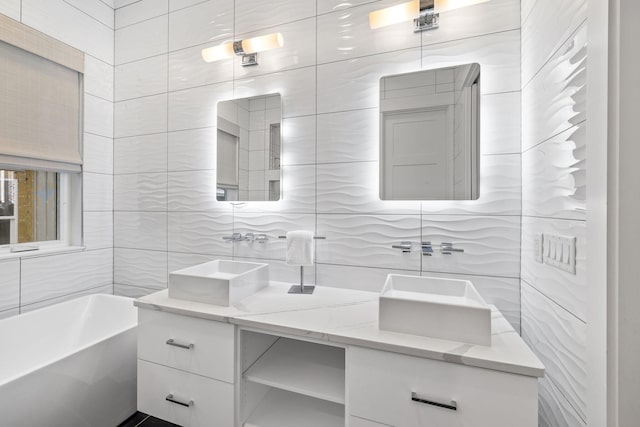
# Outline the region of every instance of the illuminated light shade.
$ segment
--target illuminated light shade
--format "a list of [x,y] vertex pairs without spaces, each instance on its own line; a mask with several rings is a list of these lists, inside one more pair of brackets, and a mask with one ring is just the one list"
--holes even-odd
[[228,43],[220,45],[203,49],[202,49],[201,53],[203,58],[205,62],[212,62],[233,57],[234,56],[233,43]]
[[281,47],[285,44],[281,33],[274,33],[268,35],[260,36],[236,42],[232,42],[208,48],[202,49],[201,54],[205,62],[212,62],[233,57],[235,54],[243,57],[242,65],[257,65],[257,53]]
[[242,50],[246,53],[254,53],[261,52],[277,48],[283,47],[284,43],[283,37],[281,33],[275,33],[267,35],[251,38],[252,39],[242,40]]
[[422,2],[430,5],[425,8],[424,3],[421,9],[421,0],[413,0],[398,5],[370,12],[369,17],[370,28],[375,29],[400,23],[419,19],[425,15],[429,14],[435,17],[433,26],[418,27],[417,31],[424,29],[437,28],[437,24],[438,20],[437,16],[439,13],[487,2],[491,0],[433,0],[429,2]]
[[371,30],[412,20],[418,16],[420,12],[420,0],[413,0],[405,3],[371,12],[369,15],[369,22]]

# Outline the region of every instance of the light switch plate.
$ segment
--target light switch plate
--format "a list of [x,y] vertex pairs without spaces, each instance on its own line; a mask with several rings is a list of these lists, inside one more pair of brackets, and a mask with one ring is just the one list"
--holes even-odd
[[543,246],[543,262],[564,271],[568,272],[572,274],[576,274],[576,237],[570,236],[564,236],[546,233],[542,236]]

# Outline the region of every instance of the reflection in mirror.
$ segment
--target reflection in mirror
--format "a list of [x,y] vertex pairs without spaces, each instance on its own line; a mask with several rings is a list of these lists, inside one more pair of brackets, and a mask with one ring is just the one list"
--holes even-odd
[[217,201],[276,201],[280,199],[281,187],[281,94],[272,94],[261,96],[219,102],[217,108]]
[[384,200],[476,200],[479,196],[480,65],[475,63],[432,70],[383,77],[380,82],[380,198]]

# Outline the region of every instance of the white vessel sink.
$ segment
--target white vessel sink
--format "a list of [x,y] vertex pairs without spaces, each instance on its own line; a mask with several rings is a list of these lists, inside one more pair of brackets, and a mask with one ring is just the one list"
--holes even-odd
[[427,277],[397,275],[389,274],[379,299],[379,329],[475,344],[491,346],[491,310],[470,281]]
[[172,298],[224,306],[230,306],[251,295],[268,285],[269,281],[268,264],[220,260],[216,260],[169,273],[168,297]]

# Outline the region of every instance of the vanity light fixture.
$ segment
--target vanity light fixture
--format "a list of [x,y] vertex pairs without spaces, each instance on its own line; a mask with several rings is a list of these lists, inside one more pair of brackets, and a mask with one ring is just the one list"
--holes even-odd
[[247,66],[258,65],[257,58],[258,52],[261,52],[282,47],[284,43],[282,33],[271,34],[223,44],[217,46],[206,48],[201,50],[202,58],[207,62],[212,62],[233,57],[234,54],[242,57],[242,66]]
[[370,29],[375,29],[412,20],[415,22],[414,32],[419,32],[438,28],[439,24],[439,13],[476,4],[487,2],[488,0],[414,0],[398,5],[374,11],[369,14]]

